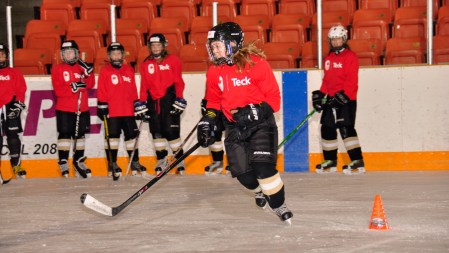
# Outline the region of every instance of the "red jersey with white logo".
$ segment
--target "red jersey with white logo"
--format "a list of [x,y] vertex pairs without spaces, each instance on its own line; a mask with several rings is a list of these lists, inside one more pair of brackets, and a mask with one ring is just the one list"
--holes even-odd
[[227,65],[211,66],[206,73],[206,93],[205,98],[207,101],[207,108],[210,108],[222,111],[228,120],[233,121],[232,117],[231,110],[251,104],[257,104],[264,101],[270,105],[275,113],[280,109],[280,92],[279,87],[272,70],[270,66],[266,60],[251,54],[251,58],[255,65],[250,67],[247,65],[241,73],[238,73],[235,65],[231,66]]
[[77,112],[78,108],[78,99],[79,93],[72,93],[71,82],[78,82],[82,81],[86,83],[86,88],[79,91],[82,95],[80,110],[82,112],[88,111],[88,90],[94,87],[95,83],[95,79],[93,73],[87,77],[83,76],[84,71],[82,67],[76,63],[72,66],[68,64],[62,63],[57,65],[53,66],[51,73],[52,83],[56,97],[56,110],[68,112]]
[[24,102],[26,89],[27,89],[26,83],[24,77],[22,73],[16,69],[9,67],[4,68],[0,69],[0,107],[4,106],[4,105],[9,103],[13,99],[14,95],[18,101]]
[[135,79],[135,74],[133,68],[128,65],[122,65],[120,69],[116,68],[109,64],[102,68],[99,74],[97,92],[97,98],[99,102],[104,102],[108,103],[109,115],[110,117],[129,116],[134,116],[134,101],[138,99],[137,89]]
[[343,90],[346,95],[352,100],[357,100],[358,82],[358,76],[359,64],[358,59],[355,53],[350,50],[346,49],[341,52],[342,53],[336,54],[332,51],[324,60],[324,75],[321,87],[322,92],[331,96],[335,96],[335,93]]
[[140,68],[141,80],[140,101],[147,101],[147,91],[149,91],[153,100],[157,100],[165,96],[167,89],[168,88],[173,85],[175,86],[176,97],[183,98],[183,93],[185,84],[182,78],[182,67],[181,60],[177,56],[169,55],[159,63],[156,59],[148,59],[144,61]]

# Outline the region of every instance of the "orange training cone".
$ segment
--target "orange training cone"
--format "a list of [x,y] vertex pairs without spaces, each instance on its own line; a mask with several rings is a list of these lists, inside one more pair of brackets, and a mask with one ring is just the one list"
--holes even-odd
[[374,204],[370,221],[369,229],[378,230],[387,230],[390,228],[389,227],[386,216],[383,206],[380,194],[375,196]]

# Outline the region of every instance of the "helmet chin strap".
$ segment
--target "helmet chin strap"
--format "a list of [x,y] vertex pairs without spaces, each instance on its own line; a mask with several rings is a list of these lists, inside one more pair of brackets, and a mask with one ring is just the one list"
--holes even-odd
[[338,55],[339,54],[345,50],[345,47],[341,46],[339,47],[333,47],[332,50],[334,53]]

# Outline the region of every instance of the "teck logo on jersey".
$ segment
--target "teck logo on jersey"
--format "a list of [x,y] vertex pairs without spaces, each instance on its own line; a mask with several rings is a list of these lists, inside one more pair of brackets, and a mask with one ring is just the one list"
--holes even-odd
[[1,75],[0,76],[0,81],[9,81],[10,80],[10,76],[8,75],[5,76]]
[[251,79],[247,77],[245,77],[242,79],[233,78],[231,79],[232,81],[234,86],[245,86],[251,84]]

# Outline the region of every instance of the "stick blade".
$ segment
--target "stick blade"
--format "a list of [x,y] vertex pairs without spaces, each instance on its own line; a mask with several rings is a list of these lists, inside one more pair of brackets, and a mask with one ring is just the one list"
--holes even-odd
[[88,208],[101,214],[108,216],[113,216],[112,212],[112,208],[104,204],[96,199],[90,195],[86,193],[83,193],[80,198],[82,204]]

